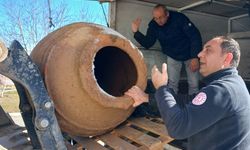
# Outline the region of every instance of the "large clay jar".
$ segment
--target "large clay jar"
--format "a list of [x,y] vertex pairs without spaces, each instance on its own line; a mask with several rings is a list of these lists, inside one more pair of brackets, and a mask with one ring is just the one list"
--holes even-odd
[[145,90],[146,85],[146,67],[142,55],[136,47],[128,40],[120,34],[109,28],[93,24],[85,23],[74,23],[61,28],[51,33],[38,43],[32,52],[31,56],[33,60],[38,66],[44,79],[47,90],[55,105],[56,113],[59,124],[62,130],[72,135],[91,136],[102,134],[112,129],[127,119],[134,110],[132,106],[133,101],[129,96],[124,96],[124,92],[134,85],[136,85]]

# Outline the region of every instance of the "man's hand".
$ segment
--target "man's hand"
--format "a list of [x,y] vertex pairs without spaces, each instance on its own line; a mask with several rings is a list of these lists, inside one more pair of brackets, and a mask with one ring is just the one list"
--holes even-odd
[[195,58],[191,59],[189,67],[190,67],[190,70],[194,72],[198,70],[199,68],[199,62],[198,58]]
[[162,86],[167,84],[168,82],[167,66],[166,62],[165,64],[164,62],[162,65],[162,74],[155,65],[154,68],[153,66],[151,73],[152,81],[155,88],[157,89]]
[[131,27],[133,32],[134,32],[134,33],[138,31],[141,23],[141,18],[137,18],[136,20],[132,21]]
[[148,94],[147,94],[138,87],[136,86],[134,86],[126,92],[125,91],[125,95],[127,95],[131,97],[132,97],[135,102],[134,101],[133,107],[139,106],[141,104],[145,102],[148,102],[149,101],[149,97]]

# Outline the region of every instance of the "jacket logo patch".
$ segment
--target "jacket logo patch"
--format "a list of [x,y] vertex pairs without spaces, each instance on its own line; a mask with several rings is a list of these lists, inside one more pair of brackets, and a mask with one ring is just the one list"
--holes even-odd
[[202,92],[201,92],[197,95],[196,96],[192,101],[192,104],[197,105],[201,105],[206,101],[207,97],[206,93]]

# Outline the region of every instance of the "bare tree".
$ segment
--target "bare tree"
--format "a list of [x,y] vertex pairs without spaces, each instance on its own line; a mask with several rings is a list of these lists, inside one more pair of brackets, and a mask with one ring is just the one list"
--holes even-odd
[[[89,2],[83,1],[79,1],[79,5],[81,5],[80,10],[76,10],[69,12],[67,3],[65,3],[65,0],[59,0],[55,1],[51,0],[27,0],[23,1],[9,0],[0,0],[0,35],[6,43],[8,45],[15,39],[19,41],[23,46],[28,53],[32,50],[35,45],[45,36],[56,29],[61,27],[72,22],[77,21],[92,22],[100,24],[106,24],[104,16],[101,5],[97,5],[93,10],[92,3],[98,3],[98,1]],[[107,4],[104,4],[104,11],[107,12]],[[49,19],[52,18],[52,24],[50,24]],[[48,2],[51,2],[51,5],[48,5]],[[74,12],[74,14],[70,13]]]
[[[39,0],[26,0],[24,4],[17,1],[11,0],[4,0],[0,2],[3,9],[1,11],[1,17],[5,16],[4,17],[5,22],[0,20],[0,35],[3,39],[5,41],[9,44],[12,40],[16,39],[21,42],[21,43],[27,52],[30,52],[37,43],[45,36],[50,32],[70,22],[70,16],[65,15],[67,14],[66,4],[62,2],[58,5],[54,7],[51,7],[51,17],[49,14],[48,1],[46,0],[43,1]],[[53,23],[55,26],[49,29],[49,17],[53,19]]]
[[90,6],[83,5],[80,11],[80,17],[82,21],[87,22],[96,22],[99,16],[95,16],[94,14],[94,10],[92,10],[91,11]]
[[102,7],[100,2],[99,7],[98,7],[94,9],[96,10],[92,9],[91,5],[83,5],[80,10],[80,20],[85,22],[89,22],[101,24],[106,24],[105,16],[103,15],[108,15],[107,14],[108,10],[108,4],[106,3],[102,4],[103,6],[104,12],[107,12],[104,14],[103,13]]

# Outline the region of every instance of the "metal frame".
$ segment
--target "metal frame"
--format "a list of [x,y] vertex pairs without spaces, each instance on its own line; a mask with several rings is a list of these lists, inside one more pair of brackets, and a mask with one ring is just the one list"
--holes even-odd
[[247,14],[243,14],[241,15],[229,18],[228,21],[228,34],[230,34],[232,30],[231,31],[232,26],[232,22],[233,20],[241,18],[246,17],[249,15]]
[[5,46],[0,43],[0,55],[7,53],[7,57],[2,58],[0,62],[0,73],[8,77],[13,80],[17,89],[20,99],[20,108],[22,112],[22,116],[27,129],[31,139],[32,144],[35,149],[40,149],[40,148],[49,150],[66,149],[65,143],[56,118],[53,103],[48,95],[41,76],[37,66],[33,63],[31,59],[18,41],[13,41],[10,47],[7,52]]
[[199,1],[191,4],[183,7],[177,10],[180,11],[181,11],[195,7],[196,7],[205,3],[206,3],[210,2],[208,0],[206,1]]

